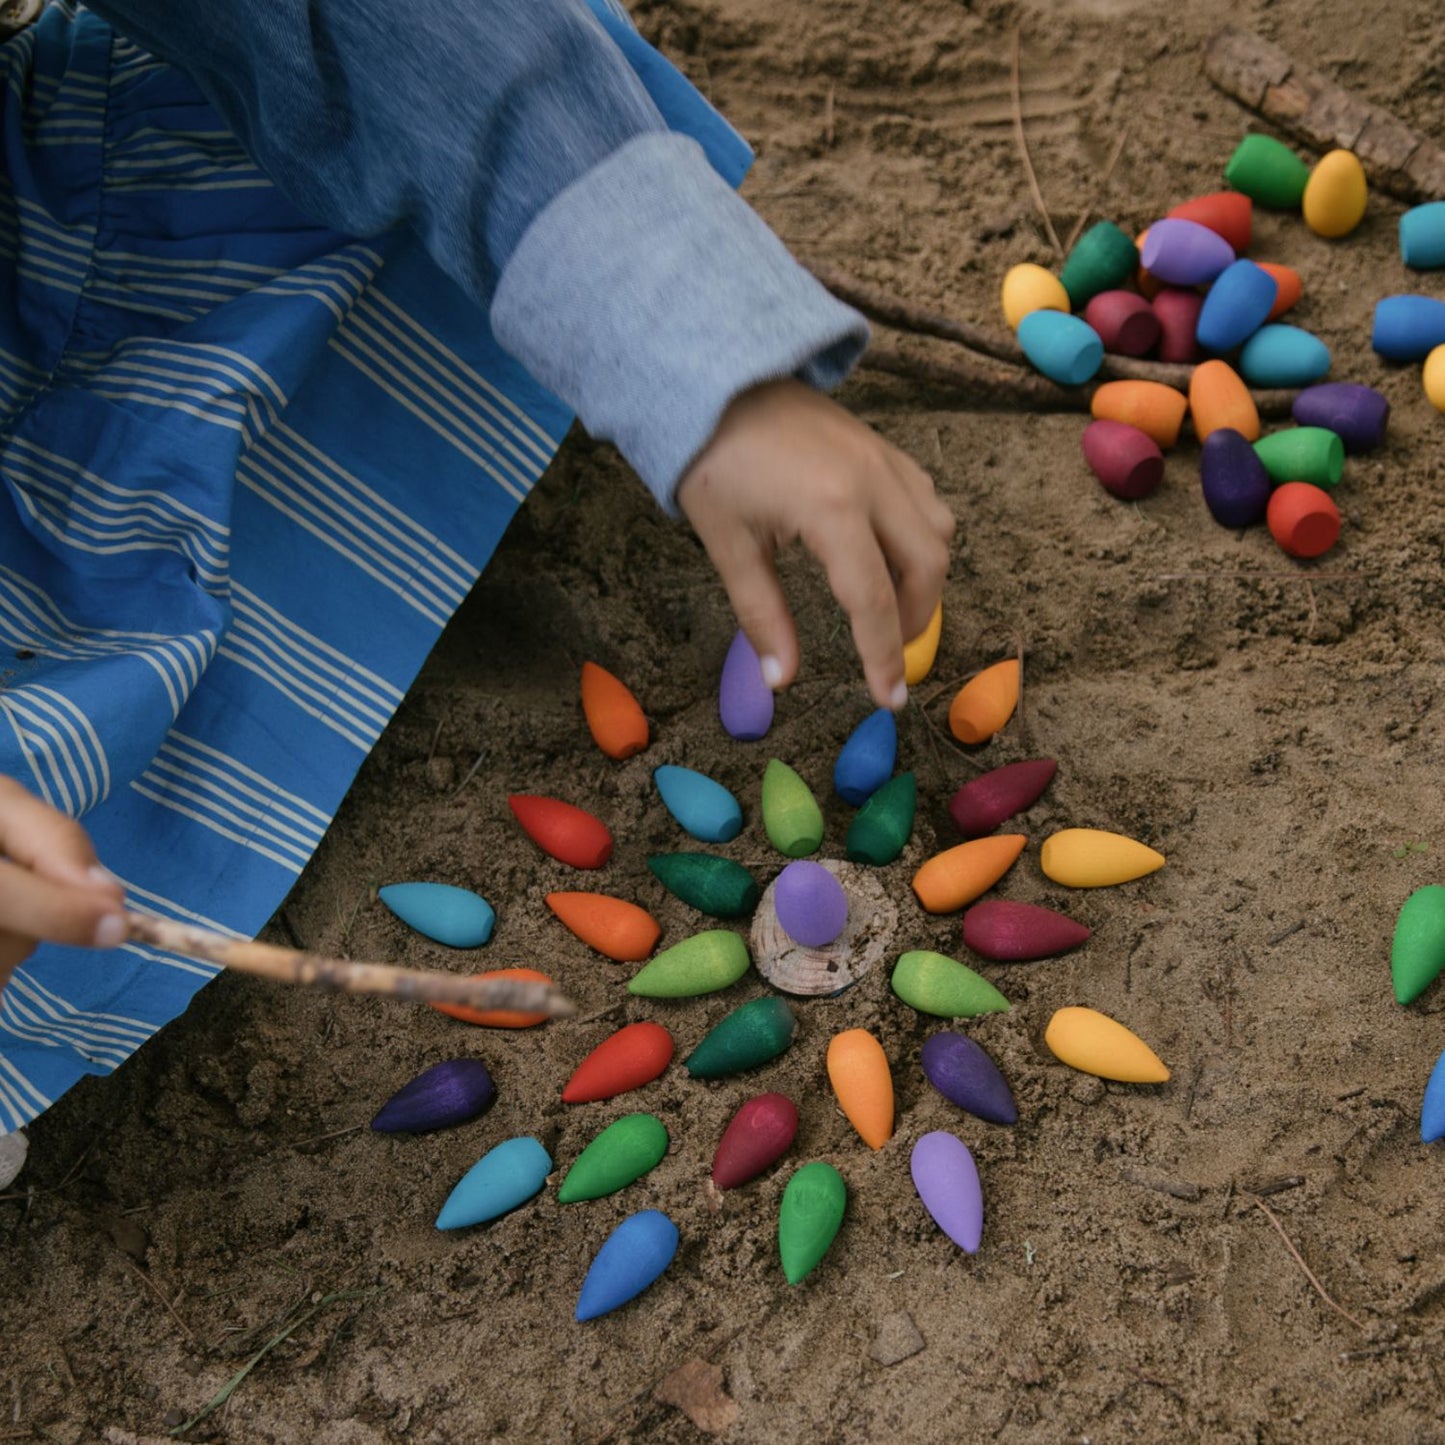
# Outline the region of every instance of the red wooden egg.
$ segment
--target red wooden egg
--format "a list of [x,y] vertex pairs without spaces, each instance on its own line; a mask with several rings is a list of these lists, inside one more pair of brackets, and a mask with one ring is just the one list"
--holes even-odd
[[1186,219],[1206,227],[1225,239],[1239,257],[1246,253],[1252,240],[1252,202],[1250,197],[1242,192],[1222,191],[1195,198],[1178,205],[1166,213],[1168,219]]
[[1034,759],[1007,765],[979,775],[960,787],[949,803],[950,816],[966,838],[982,837],[992,832],[1000,823],[1030,807],[1041,795],[1057,771],[1057,763],[1051,759]]
[[669,1032],[659,1024],[644,1021],[627,1025],[606,1039],[585,1057],[563,1089],[562,1100],[569,1103],[586,1102],[608,1099],[652,1081],[662,1074],[671,1060],[675,1048]]
[[535,795],[513,795],[508,798],[509,805],[522,828],[534,842],[552,857],[577,868],[596,869],[604,865],[612,856],[613,840],[609,830],[599,819],[579,808],[556,799]]
[[1198,320],[1203,304],[1204,297],[1190,288],[1162,288],[1150,304],[1160,324],[1160,336],[1157,351],[1160,360],[1175,363],[1187,363],[1195,361],[1200,354],[1196,336]]
[[719,1189],[733,1188],[756,1177],[786,1152],[796,1135],[798,1120],[797,1109],[790,1099],[779,1093],[766,1093],[747,1100],[738,1110],[726,1128],[717,1148],[712,1167],[712,1179]]
[[1136,292],[1121,290],[1112,290],[1098,293],[1088,301],[1082,318],[1099,336],[1106,352],[1135,357],[1145,356],[1160,338],[1160,323],[1148,301]]
[[1326,552],[1336,543],[1341,526],[1340,512],[1332,499],[1322,488],[1300,481],[1290,481],[1278,486],[1270,496],[1266,514],[1267,527],[1283,550],[1296,558],[1314,558]]
[[1129,424],[1100,418],[1090,423],[1083,433],[1082,444],[1086,462],[1107,491],[1125,500],[1135,500],[1147,497],[1157,489],[1163,477],[1164,463],[1160,447],[1144,432]]
[[963,915],[963,939],[966,946],[989,960],[1011,962],[1027,961],[1051,957],[1078,946],[1088,939],[1092,930],[1061,914],[1041,906],[1004,900],[985,900],[970,907]]

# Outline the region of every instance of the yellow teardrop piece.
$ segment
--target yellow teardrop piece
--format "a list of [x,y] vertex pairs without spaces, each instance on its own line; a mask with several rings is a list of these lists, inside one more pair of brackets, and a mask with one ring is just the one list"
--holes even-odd
[[941,635],[942,613],[942,603],[940,599],[924,632],[922,632],[904,647],[905,681],[911,687],[922,681],[929,673],[935,662]]
[[1149,1084],[1167,1082],[1171,1072],[1147,1045],[1128,1028],[1106,1015],[1087,1007],[1066,1007],[1055,1012],[1046,1029],[1044,1042],[1060,1061],[1082,1072],[1121,1082]]
[[1059,831],[1044,841],[1040,854],[1040,865],[1046,876],[1056,883],[1077,888],[1111,886],[1145,876],[1165,866],[1165,856],[1146,845],[1122,835],[1103,830],[1078,828]]

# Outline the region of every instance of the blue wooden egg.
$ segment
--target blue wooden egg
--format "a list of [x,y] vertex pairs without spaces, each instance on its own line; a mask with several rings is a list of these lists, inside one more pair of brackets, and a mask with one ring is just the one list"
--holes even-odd
[[765,736],[771,726],[774,712],[774,696],[763,676],[759,657],[744,633],[739,629],[725,658],[719,685],[719,716],[725,731],[733,738],[746,741],[757,740]]
[[1239,373],[1252,385],[1263,387],[1295,387],[1309,385],[1327,373],[1331,364],[1331,354],[1326,344],[1317,337],[1299,328],[1280,323],[1273,323],[1264,326],[1254,333],[1245,344],[1239,356]]
[[680,1239],[675,1223],[658,1210],[644,1210],[626,1217],[608,1237],[594,1258],[581,1287],[575,1314],[577,1321],[587,1321],[606,1314],[639,1295],[665,1271],[675,1255]]
[[847,895],[831,871],[820,864],[805,860],[798,860],[786,866],[774,884],[773,902],[779,924],[788,935],[804,947],[822,948],[837,938],[846,925],[848,913]]
[[839,795],[853,807],[861,807],[892,775],[897,753],[897,729],[894,714],[887,709],[878,709],[862,721],[846,741],[835,763],[834,786]]
[[1411,208],[1401,216],[1399,227],[1400,250],[1404,264],[1415,269],[1432,269],[1445,267],[1445,201],[1435,201]]
[[1373,324],[1372,345],[1379,355],[1390,361],[1422,360],[1437,346],[1445,343],[1445,301],[1422,295],[1395,295],[1386,297],[1377,303]]
[[1273,485],[1268,472],[1252,444],[1239,432],[1230,428],[1215,428],[1202,444],[1200,462],[1203,497],[1211,514],[1222,526],[1234,528],[1247,527],[1264,520]]
[[414,930],[436,941],[455,948],[479,947],[490,938],[495,922],[494,910],[484,899],[469,890],[451,885],[426,882],[413,882],[388,885],[378,888],[378,897],[391,912]]
[[489,1221],[510,1211],[534,1196],[541,1190],[553,1166],[552,1158],[537,1139],[520,1135],[502,1142],[486,1153],[457,1184],[445,1202],[436,1220],[436,1228],[445,1230],[465,1227]]
[[1278,294],[1278,286],[1274,278],[1251,260],[1237,260],[1221,273],[1204,299],[1196,327],[1196,338],[1200,346],[1215,352],[1228,352],[1241,345],[1266,322]]
[[1421,1124],[1421,1141],[1428,1143],[1445,1137],[1445,1053],[1442,1053],[1433,1070],[1426,1087],[1422,1109]]
[[1018,327],[1017,338],[1029,361],[1046,376],[1062,385],[1081,385],[1094,376],[1103,362],[1103,340],[1080,317],[1052,310],[1037,310],[1025,316]]
[[1141,264],[1150,275],[1171,285],[1186,287],[1210,283],[1235,261],[1235,251],[1219,233],[1194,221],[1180,218],[1170,218],[1151,223],[1140,253]]
[[692,769],[671,765],[663,765],[654,770],[654,780],[665,805],[679,825],[693,837],[705,842],[722,843],[735,838],[742,828],[742,809],[736,797],[720,783]]

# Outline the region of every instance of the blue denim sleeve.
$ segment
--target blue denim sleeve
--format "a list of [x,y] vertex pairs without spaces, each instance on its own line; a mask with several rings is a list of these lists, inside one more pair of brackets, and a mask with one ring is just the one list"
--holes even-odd
[[666,509],[686,463],[703,447],[732,396],[765,379],[796,374],[824,387],[839,382],[866,343],[866,325],[819,286],[709,165],[697,143],[670,132],[635,73],[582,0],[268,0],[253,6],[222,0],[88,0],[92,8],[143,47],[187,71],[236,132],[255,161],[303,211],[347,234],[374,235],[402,222],[415,229],[438,264],[486,308],[499,341],[572,408],[593,435],[614,441]]

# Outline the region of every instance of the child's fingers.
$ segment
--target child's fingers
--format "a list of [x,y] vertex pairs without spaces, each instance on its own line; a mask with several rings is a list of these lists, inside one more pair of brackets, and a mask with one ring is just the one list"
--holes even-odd
[[0,776],[0,854],[50,879],[100,891],[118,903],[122,889],[100,867],[90,839],[81,825],[36,798],[13,779]]
[[28,957],[34,946],[34,940],[0,930],[0,988],[2,988],[15,968]]
[[772,552],[749,528],[739,527],[728,529],[726,537],[709,543],[709,551],[739,624],[759,656],[767,685],[775,691],[792,683],[799,662],[795,625],[775,569]]
[[126,935],[126,923],[117,898],[102,889],[57,883],[17,864],[0,860],[0,915],[5,932],[28,938],[85,946],[116,947]]
[[920,509],[895,494],[891,504],[878,507],[874,519],[877,534],[895,582],[899,618],[905,639],[912,639],[925,629],[941,596],[950,561],[948,541],[929,526]]

